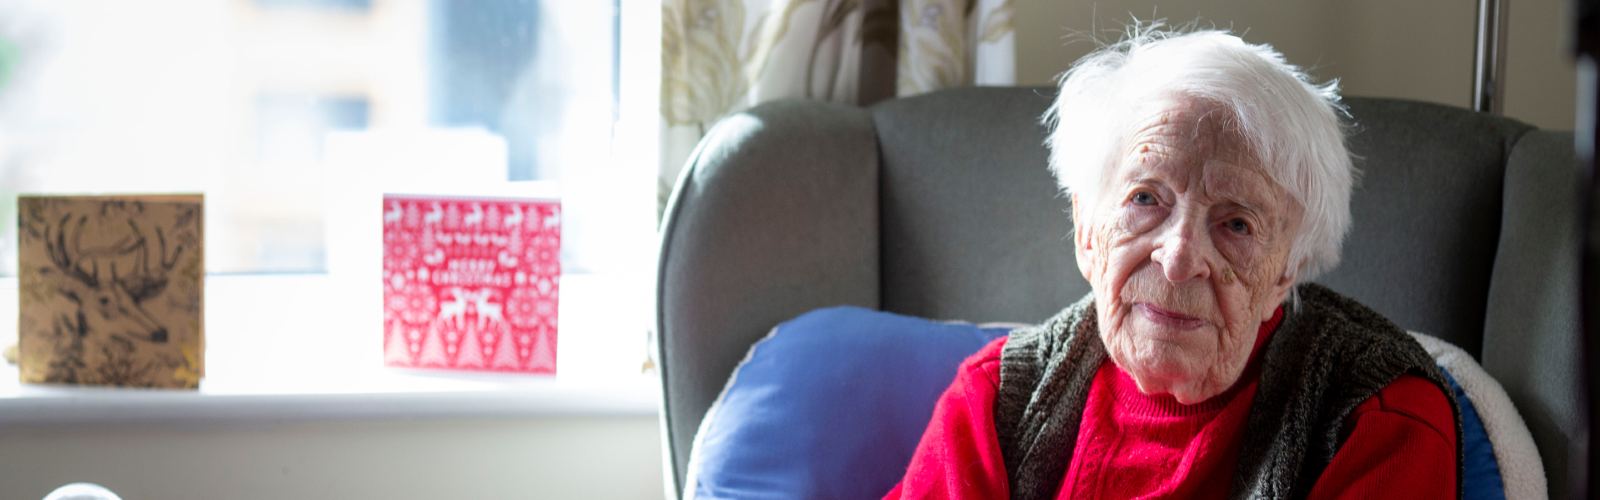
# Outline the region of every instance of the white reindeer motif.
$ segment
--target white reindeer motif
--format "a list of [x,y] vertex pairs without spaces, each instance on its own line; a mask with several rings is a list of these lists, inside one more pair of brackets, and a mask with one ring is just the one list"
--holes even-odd
[[490,324],[503,323],[503,305],[492,302],[493,292],[491,289],[480,289],[477,293],[471,294],[477,314],[477,326],[480,331],[484,329],[486,321]]
[[469,300],[472,300],[472,294],[458,287],[450,287],[447,292],[453,297],[450,301],[442,302],[440,306],[438,318],[442,321],[447,321],[453,326],[459,326],[461,320],[464,316]]
[[554,229],[559,227],[561,216],[559,212],[553,212],[543,220],[543,229],[548,230]]
[[481,204],[472,204],[471,213],[466,215],[463,220],[463,226],[468,227],[481,226],[484,218],[484,212]]
[[392,223],[397,224],[401,221],[403,213],[403,209],[399,201],[391,200],[391,209],[384,213],[383,221],[384,225],[388,225]]
[[443,215],[443,210],[439,202],[433,202],[430,209],[424,217],[424,225],[437,225],[442,221]]
[[524,214],[519,205],[513,205],[512,210],[504,219],[503,226],[508,229],[515,230],[524,222]]

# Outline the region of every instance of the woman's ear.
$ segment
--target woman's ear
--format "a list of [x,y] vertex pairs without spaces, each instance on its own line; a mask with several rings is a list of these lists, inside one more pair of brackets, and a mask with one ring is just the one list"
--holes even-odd
[[1090,272],[1096,249],[1094,247],[1089,218],[1083,216],[1082,208],[1086,207],[1076,193],[1070,196],[1071,203],[1075,257],[1078,268],[1086,280],[1093,282]]
[[1069,196],[1071,207],[1071,212],[1070,216],[1073,223],[1074,233],[1074,242],[1076,246],[1081,247],[1085,245],[1087,240],[1085,232],[1086,225],[1080,216],[1082,213],[1080,209],[1080,196],[1073,194]]

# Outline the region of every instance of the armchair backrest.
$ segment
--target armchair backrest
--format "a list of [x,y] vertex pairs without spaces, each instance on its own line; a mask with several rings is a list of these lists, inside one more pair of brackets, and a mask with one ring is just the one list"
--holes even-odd
[[[696,150],[667,210],[660,256],[657,329],[667,437],[678,491],[698,423],[750,346],[779,322],[811,309],[843,303],[944,320],[1039,322],[1089,291],[1073,260],[1069,206],[1045,166],[1044,128],[1037,120],[1055,96],[1050,88],[975,88],[892,100],[867,109],[794,100],[760,106],[719,122]],[[1404,328],[1441,337],[1472,353],[1508,390],[1539,441],[1553,496],[1564,492],[1568,447],[1578,425],[1576,271],[1576,170],[1569,133],[1539,131],[1518,122],[1440,105],[1385,99],[1349,98],[1347,103],[1354,125],[1349,141],[1362,173],[1352,200],[1354,227],[1344,246],[1342,265],[1317,280],[1378,310]]]

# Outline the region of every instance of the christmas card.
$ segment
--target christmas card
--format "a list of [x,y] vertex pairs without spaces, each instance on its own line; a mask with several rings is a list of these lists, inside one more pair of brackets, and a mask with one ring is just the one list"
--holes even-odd
[[383,217],[384,359],[387,366],[544,374],[555,374],[560,266],[561,205],[550,200],[394,195],[385,195]]
[[19,252],[19,366],[21,382],[172,388],[196,388],[203,373],[203,199],[200,195],[148,196],[24,196],[18,196]]

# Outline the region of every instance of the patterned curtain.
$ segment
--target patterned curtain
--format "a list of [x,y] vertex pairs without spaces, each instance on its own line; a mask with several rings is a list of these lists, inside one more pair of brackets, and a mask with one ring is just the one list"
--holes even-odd
[[866,105],[891,97],[912,95],[945,88],[975,85],[1011,85],[1016,80],[1012,0],[663,0],[662,99],[663,139],[658,209],[662,207],[695,144],[719,118],[760,103],[777,99],[800,98]]

